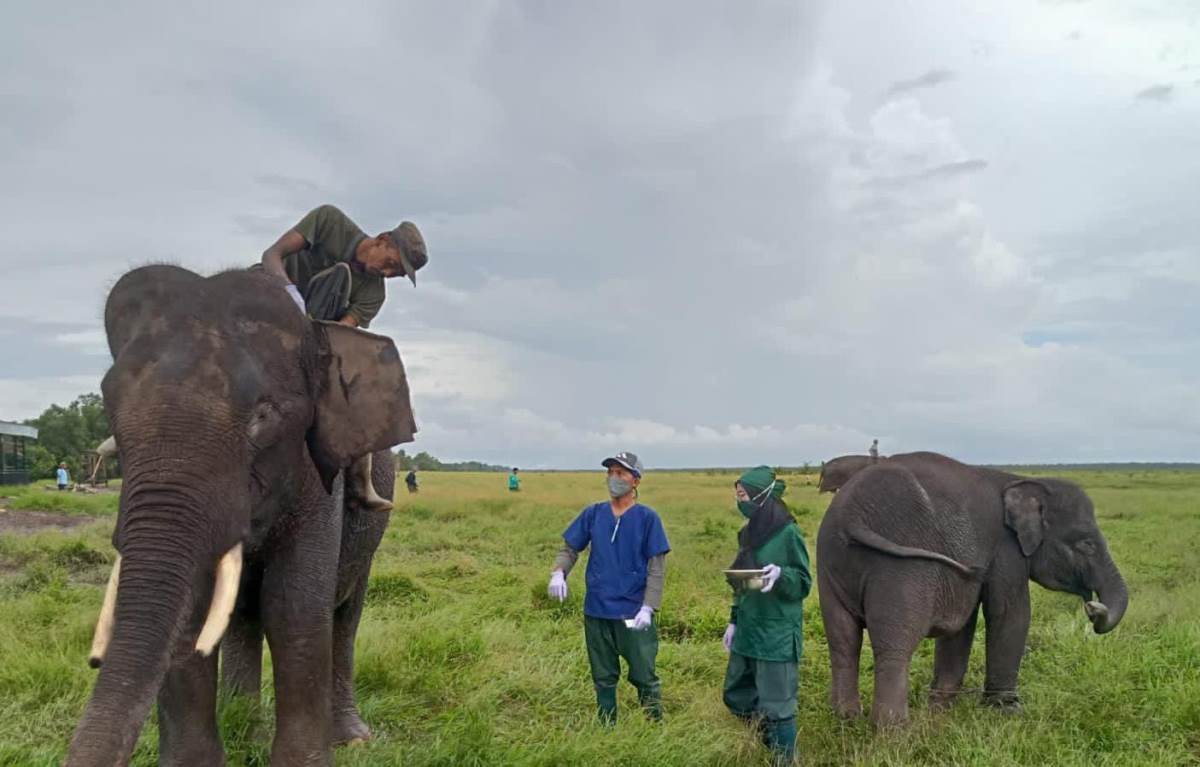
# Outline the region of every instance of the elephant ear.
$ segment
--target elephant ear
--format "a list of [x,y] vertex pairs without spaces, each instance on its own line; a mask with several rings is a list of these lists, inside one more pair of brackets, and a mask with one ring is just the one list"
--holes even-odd
[[1047,486],[1034,480],[1020,479],[1007,485],[1002,492],[1005,512],[1005,524],[1016,533],[1023,556],[1030,557],[1043,542],[1045,523],[1044,515],[1050,490]]
[[411,441],[417,431],[403,364],[393,341],[389,338],[335,323],[314,321],[317,345],[316,368],[312,381],[315,392],[315,418],[307,436],[309,451],[327,491],[331,490],[333,481],[339,471],[361,456]]

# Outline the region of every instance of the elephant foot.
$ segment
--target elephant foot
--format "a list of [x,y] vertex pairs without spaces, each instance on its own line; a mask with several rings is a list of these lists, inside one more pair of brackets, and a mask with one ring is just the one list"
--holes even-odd
[[949,690],[948,689],[930,689],[929,706],[931,710],[944,710],[950,708],[954,702],[962,693],[961,689]]
[[335,713],[333,721],[333,742],[335,746],[348,745],[354,745],[368,741],[372,736],[371,730],[361,718],[356,710],[350,709]]
[[997,710],[1003,713],[1016,714],[1022,712],[1023,708],[1018,694],[1014,691],[1007,691],[991,692],[985,691],[982,699],[984,704]]
[[834,701],[833,704],[834,713],[839,717],[846,720],[861,718],[863,713],[862,701],[856,698],[852,698],[844,701]]

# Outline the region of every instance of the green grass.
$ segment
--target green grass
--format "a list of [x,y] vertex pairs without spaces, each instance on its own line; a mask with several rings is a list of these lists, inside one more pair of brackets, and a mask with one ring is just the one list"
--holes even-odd
[[[118,510],[119,492],[101,492],[94,494],[79,493],[67,491],[47,490],[39,483],[26,486],[0,486],[0,496],[8,499],[2,504],[6,508],[16,510],[27,510],[98,516],[115,516]],[[120,486],[114,483],[113,488]]]
[[[732,505],[731,476],[715,473],[649,475],[642,498],[662,514],[671,542],[659,659],[666,720],[660,727],[641,720],[629,685],[621,688],[622,718],[616,730],[604,731],[593,723],[593,697],[582,640],[582,572],[571,575],[571,596],[564,606],[545,597],[545,583],[560,534],[580,507],[604,494],[602,474],[524,474],[521,494],[507,493],[504,474],[423,474],[420,495],[403,493],[377,558],[358,645],[357,685],[364,716],[377,733],[374,742],[336,752],[338,765],[762,765],[763,751],[721,705],[720,690],[726,658],[720,644],[729,598],[719,571],[733,558],[740,519]],[[924,642],[913,665],[912,724],[900,732],[875,735],[865,723],[835,720],[828,705],[829,670],[816,593],[806,603],[806,653],[801,669],[799,744],[805,763],[880,765],[1200,765],[1200,472],[1083,472],[1069,475],[1090,490],[1111,549],[1129,584],[1132,602],[1123,625],[1107,636],[1093,635],[1077,598],[1034,588],[1034,618],[1021,679],[1025,711],[1016,717],[995,713],[968,694],[947,713],[931,714],[926,708],[933,645]],[[91,526],[30,536],[0,534],[0,765],[58,764],[95,678],[84,662],[111,552],[111,519]],[[255,733],[271,732],[271,713],[234,700],[223,707],[221,719],[230,765],[266,765],[267,747]],[[789,498],[811,546],[827,501],[800,477],[790,477]],[[154,764],[157,734],[152,720],[143,731],[134,764]],[[967,681],[970,688],[982,686],[983,638],[979,636]],[[863,689],[869,705],[871,663],[864,655]]]

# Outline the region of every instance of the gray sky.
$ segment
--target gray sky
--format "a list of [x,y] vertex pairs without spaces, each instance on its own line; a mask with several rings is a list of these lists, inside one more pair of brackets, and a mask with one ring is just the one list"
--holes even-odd
[[165,258],[202,272],[255,262],[265,247],[315,205],[332,201],[373,234],[408,218],[422,226],[432,256],[415,289],[395,279],[375,330],[394,336],[409,369],[421,434],[409,449],[533,468],[590,466],[611,449],[636,450],[649,466],[814,462],[880,441],[884,453],[930,448],[970,461],[1195,460],[1200,453],[1200,314],[1194,297],[1200,285],[1200,6],[1192,2],[1008,2],[977,12],[958,2],[527,2],[320,4],[125,3],[80,11],[29,2],[0,12],[0,173],[3,177],[0,419],[22,419],[97,387],[107,363],[100,318],[106,289],[127,267]]

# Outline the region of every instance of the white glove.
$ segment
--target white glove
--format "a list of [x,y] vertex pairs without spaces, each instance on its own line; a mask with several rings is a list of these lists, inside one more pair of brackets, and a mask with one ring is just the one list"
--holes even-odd
[[633,619],[633,625],[630,627],[634,630],[644,630],[652,625],[652,620],[653,608],[643,605]]
[[552,573],[549,583],[548,592],[549,596],[561,602],[567,598],[568,589],[563,572],[561,570],[557,570]]
[[728,624],[723,637],[723,645],[726,651],[727,652],[731,652],[732,645],[736,629],[736,625],[735,623]]
[[773,564],[768,564],[763,567],[763,586],[761,590],[763,593],[770,592],[773,587],[781,575],[781,568]]
[[306,307],[305,302],[296,285],[290,283],[284,288],[296,304],[302,313],[306,313]]

